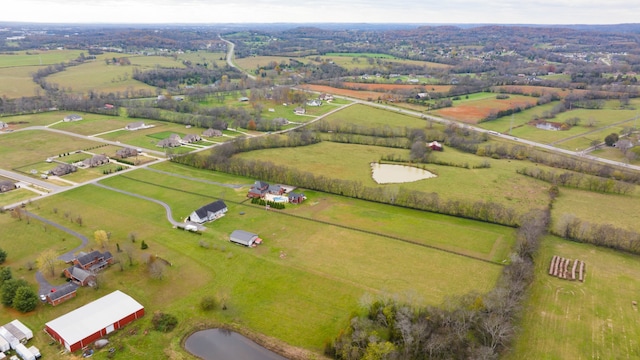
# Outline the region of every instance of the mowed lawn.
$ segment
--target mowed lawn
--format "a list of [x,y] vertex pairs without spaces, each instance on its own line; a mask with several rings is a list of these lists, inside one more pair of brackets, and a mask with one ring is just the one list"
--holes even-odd
[[[637,276],[640,272],[640,258],[630,255],[588,245],[569,242],[548,236],[544,241],[539,252],[536,267],[536,278],[533,284],[530,297],[519,325],[521,329],[513,350],[504,359],[640,359],[640,327],[638,323],[638,309],[632,305],[633,301],[639,301],[640,280]],[[554,254],[569,259],[578,259],[586,263],[586,277],[585,282],[562,280],[547,275],[551,259]]]
[[44,160],[51,156],[97,146],[101,143],[72,136],[45,131],[33,130],[28,130],[1,135],[0,148],[0,168],[10,169],[23,167],[24,165],[36,163]]
[[322,120],[332,124],[338,125],[343,124],[347,125],[352,124],[361,126],[365,128],[395,128],[404,129],[405,127],[412,128],[419,128],[423,129],[427,127],[429,123],[425,120],[412,116],[401,114],[391,111],[360,104],[355,104],[328,116]]

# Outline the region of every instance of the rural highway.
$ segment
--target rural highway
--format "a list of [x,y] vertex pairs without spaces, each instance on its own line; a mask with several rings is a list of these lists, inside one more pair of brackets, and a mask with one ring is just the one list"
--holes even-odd
[[236,66],[234,62],[233,63],[234,54],[235,44],[225,39],[220,35],[218,35],[220,39],[229,45],[229,49],[228,49],[226,57],[227,64],[231,67],[238,69],[240,72],[244,72],[247,76],[253,80],[256,80],[256,76],[253,75]]

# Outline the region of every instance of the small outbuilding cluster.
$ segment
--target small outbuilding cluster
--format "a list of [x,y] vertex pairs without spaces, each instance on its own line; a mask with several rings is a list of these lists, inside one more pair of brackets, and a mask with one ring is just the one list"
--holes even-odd
[[0,327],[0,359],[4,359],[7,355],[3,354],[11,350],[15,351],[17,355],[24,360],[34,360],[41,357],[39,349],[35,346],[27,347],[26,345],[29,340],[33,338],[33,332],[19,320],[14,320]]

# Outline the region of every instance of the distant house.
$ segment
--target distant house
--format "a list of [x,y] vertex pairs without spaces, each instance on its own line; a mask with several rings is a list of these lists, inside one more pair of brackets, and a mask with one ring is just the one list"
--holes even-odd
[[104,108],[110,110],[110,109],[114,109],[116,107],[112,104],[108,104],[108,103],[104,105]]
[[297,107],[294,109],[294,113],[300,115],[305,114],[306,112],[306,110],[302,107]]
[[562,130],[562,128],[563,124],[551,122],[541,121],[536,124],[536,128],[544,130],[555,131]]
[[190,221],[202,224],[202,223],[215,220],[221,217],[226,213],[228,209],[226,205],[222,200],[218,200],[202,207],[194,211],[187,219],[187,221]]
[[46,295],[47,302],[53,306],[55,306],[72,298],[76,297],[76,291],[78,286],[74,283],[70,282],[63,285],[55,289],[55,291],[51,292]]
[[55,176],[62,176],[76,171],[78,169],[74,166],[69,164],[59,164],[59,165],[54,168],[54,169],[50,171],[51,174]]
[[322,101],[314,99],[313,100],[307,101],[306,104],[307,106],[318,107],[322,105]]
[[436,141],[432,141],[427,145],[431,150],[438,151],[442,151],[443,149],[443,148],[442,144]]
[[422,93],[417,93],[415,97],[417,99],[428,99],[430,98],[429,94],[425,92],[420,92]]
[[138,155],[138,151],[136,149],[130,148],[126,147],[128,148],[123,148],[116,151],[116,156],[123,159],[129,157]]
[[200,141],[203,139],[199,136],[201,135],[193,134],[187,134],[182,138],[182,142],[187,143],[191,143],[199,141]]
[[8,127],[8,124],[4,122],[0,121],[0,129],[3,129]]
[[87,270],[93,272],[98,271],[112,264],[113,264],[114,260],[112,255],[108,250],[103,253],[99,251],[93,251],[89,253],[82,253],[73,260],[73,264],[76,265],[84,270]]
[[79,121],[83,119],[80,115],[76,114],[72,114],[65,116],[63,120],[65,122]]
[[146,128],[148,127],[145,123],[144,121],[140,121],[136,122],[133,122],[126,125],[125,128],[127,130],[133,131]]
[[217,129],[209,128],[203,132],[202,136],[207,137],[218,137],[223,135],[222,131]]
[[171,134],[169,137],[161,140],[156,144],[156,146],[165,148],[170,147],[178,147],[182,144],[180,136],[177,134]]
[[74,265],[64,270],[64,275],[74,283],[80,286],[89,286],[93,287],[96,283],[96,278],[95,274],[94,274],[89,271],[82,268],[80,266]]
[[306,200],[306,196],[302,193],[298,193],[292,192],[288,194],[288,202],[294,204],[299,204]]
[[253,246],[255,244],[260,244],[262,241],[257,234],[252,233],[242,230],[234,230],[230,235],[230,242],[231,242],[249,247]]
[[109,159],[106,155],[100,154],[96,154],[98,155],[95,155],[90,158],[83,160],[83,165],[91,168],[103,165],[109,163]]
[[324,93],[319,96],[319,100],[326,101],[332,101],[334,99],[333,95]]
[[12,190],[16,189],[16,185],[12,181],[6,180],[0,180],[0,193],[3,193]]
[[246,102],[250,100],[248,97],[240,97],[239,100],[241,102]]

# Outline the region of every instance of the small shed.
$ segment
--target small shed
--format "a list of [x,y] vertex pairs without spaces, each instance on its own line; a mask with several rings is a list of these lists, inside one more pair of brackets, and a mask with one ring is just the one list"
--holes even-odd
[[436,151],[442,151],[443,149],[443,148],[442,144],[436,141],[432,141],[427,145],[431,150]]
[[259,244],[262,240],[258,236],[258,235],[247,231],[241,230],[234,230],[230,236],[230,241],[237,244],[243,245],[249,247],[253,246],[255,244]]

